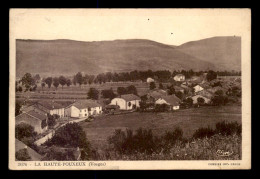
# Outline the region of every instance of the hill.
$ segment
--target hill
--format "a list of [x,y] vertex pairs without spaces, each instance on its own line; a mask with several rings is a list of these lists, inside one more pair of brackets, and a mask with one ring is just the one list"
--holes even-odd
[[184,53],[195,57],[203,61],[213,63],[215,66],[216,70],[227,70],[227,71],[231,70],[235,70],[240,71],[241,69],[241,37],[230,36],[226,37],[215,37],[201,40],[188,42],[181,45],[175,48],[177,49]]
[[[199,51],[198,53],[194,53],[196,45],[196,42],[192,42],[178,46],[171,46],[149,40],[136,39],[128,40],[124,40],[84,42],[79,41],[67,40],[22,40],[16,39],[16,72],[18,77],[27,72],[34,73],[38,73],[42,76],[49,75],[72,75],[79,71],[85,72],[89,74],[95,74],[109,71],[114,72],[137,70],[174,70],[189,69],[198,70],[217,69],[218,63],[210,60],[219,57],[219,53],[216,54],[208,52],[209,47],[198,47]],[[221,49],[220,53],[225,52],[229,53],[229,50]],[[233,43],[225,46],[226,48],[233,47]],[[230,55],[221,55],[224,59]],[[221,45],[215,45],[217,42],[212,44],[216,46],[218,47]],[[221,62],[226,60],[219,59]],[[206,52],[202,53],[204,49]],[[204,56],[200,54],[206,54]],[[215,49],[215,47],[210,48]]]

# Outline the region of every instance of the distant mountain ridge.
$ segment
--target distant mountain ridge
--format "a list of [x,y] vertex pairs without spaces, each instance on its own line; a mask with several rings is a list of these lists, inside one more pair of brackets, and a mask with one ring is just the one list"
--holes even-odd
[[[210,69],[217,70],[221,68],[224,70],[239,70],[241,65],[241,51],[239,55],[239,47],[241,49],[241,38],[237,43],[237,39],[233,40],[233,37],[215,37],[217,38],[203,39],[207,42],[199,41],[189,42],[179,46],[175,46],[164,44],[149,40],[141,39],[118,40],[110,41],[99,41],[87,42],[61,39],[57,40],[26,40],[16,39],[16,75],[21,76],[26,72],[43,74],[44,75],[72,75],[79,71],[91,74],[96,74],[110,71],[115,72],[138,70],[180,70],[184,69],[187,70],[191,69],[196,70],[206,70]],[[233,62],[237,62],[238,65],[234,68]],[[229,53],[236,53],[233,58]],[[221,58],[216,61],[215,58]],[[232,65],[228,64],[232,61]],[[227,39],[229,40],[223,40],[222,38]],[[226,48],[233,50],[227,50]]]

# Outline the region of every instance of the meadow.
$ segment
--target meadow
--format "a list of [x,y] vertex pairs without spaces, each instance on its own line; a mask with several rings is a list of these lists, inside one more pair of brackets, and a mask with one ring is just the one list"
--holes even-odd
[[81,122],[80,124],[86,132],[87,138],[90,142],[93,147],[100,149],[108,145],[107,140],[109,136],[113,135],[115,129],[120,129],[125,130],[126,128],[130,129],[135,130],[141,127],[145,129],[151,129],[154,135],[163,135],[167,131],[173,131],[176,127],[180,127],[183,131],[183,136],[189,138],[198,128],[202,127],[206,127],[210,126],[214,129],[216,123],[223,121],[231,122],[236,121],[241,124],[241,106],[223,106],[215,107],[215,106],[185,109],[177,111],[172,112],[158,113],[145,113],[135,112],[126,114],[118,115],[104,115],[96,117],[92,122]]

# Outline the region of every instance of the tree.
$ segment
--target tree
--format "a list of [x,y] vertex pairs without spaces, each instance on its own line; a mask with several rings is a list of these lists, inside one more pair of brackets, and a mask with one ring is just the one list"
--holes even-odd
[[32,137],[34,138],[37,134],[34,130],[34,126],[33,128],[31,125],[23,123],[21,123],[15,126],[15,138],[16,138],[21,141],[22,141],[23,138]]
[[95,78],[95,76],[94,75],[90,75],[88,79],[89,86],[90,85],[93,83],[93,82]]
[[66,84],[68,87],[71,85],[71,80],[69,79],[67,79]]
[[167,86],[167,91],[168,95],[172,95],[176,93],[175,90],[174,86],[172,84],[171,86]]
[[79,84],[80,88],[83,82],[83,77],[81,72],[78,72],[75,77],[76,78],[76,82]]
[[33,77],[35,81],[36,82],[38,83],[40,80],[41,79],[39,74],[37,74]]
[[58,116],[57,115],[53,115],[47,114],[48,118],[48,124],[46,124],[50,127],[52,127],[56,125],[56,119],[58,119]]
[[42,91],[45,86],[45,82],[43,82],[41,83]]
[[156,88],[156,86],[155,82],[151,82],[150,85],[150,90],[152,90]]
[[120,96],[127,93],[127,92],[126,88],[122,87],[118,87],[117,90],[118,95],[120,95]]
[[26,91],[30,89],[34,84],[35,86],[35,81],[33,77],[32,79],[32,75],[30,73],[27,73],[22,77],[21,81],[23,86],[24,85],[26,89]]
[[59,79],[59,84],[61,84],[63,90],[63,86],[67,83],[67,79],[63,76],[60,76]]
[[159,89],[164,89],[163,84],[161,82],[159,85]]
[[65,125],[56,130],[55,135],[50,140],[45,143],[45,145],[50,146],[54,145],[64,147],[64,146],[68,147],[72,147],[77,148],[77,147],[82,148],[85,154],[87,154],[83,160],[87,160],[89,156],[90,150],[90,145],[88,141],[87,142],[86,134],[82,127],[79,124],[75,123],[69,123]]
[[55,77],[53,80],[53,85],[54,85],[56,89],[56,91],[59,85],[59,78]]
[[76,81],[76,76],[74,76],[72,82],[74,86],[76,86],[77,80]]
[[26,148],[22,149],[21,149],[16,152],[15,155],[16,160],[21,161],[30,161],[31,159],[31,157],[30,157]]
[[45,83],[49,86],[47,87],[50,88],[52,84],[53,80],[52,77],[49,77],[45,79]]
[[198,105],[204,105],[205,103],[205,99],[201,97],[197,98],[197,101]]
[[90,88],[87,94],[88,95],[88,99],[92,99],[97,100],[99,96],[99,91],[94,88]]
[[133,94],[137,95],[137,90],[135,86],[133,85],[131,85],[127,87],[126,90],[128,94]]
[[206,79],[207,78],[208,81],[211,81],[217,78],[217,73],[211,70],[207,73]]
[[182,100],[184,96],[184,94],[180,91],[179,90],[176,94],[177,97]]
[[22,106],[19,102],[16,101],[15,104],[15,116],[19,115],[21,112],[20,110]]
[[114,98],[116,96],[112,89],[113,88],[106,90],[102,90],[101,93],[102,97],[105,98],[109,98],[110,100]]

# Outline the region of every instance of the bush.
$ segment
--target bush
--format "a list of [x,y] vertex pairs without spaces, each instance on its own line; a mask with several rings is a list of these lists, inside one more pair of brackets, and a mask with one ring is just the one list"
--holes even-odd
[[216,126],[215,133],[223,135],[231,135],[235,134],[237,135],[241,135],[242,129],[242,128],[241,124],[238,124],[238,122],[232,122],[228,123],[225,121],[223,121],[216,124]]
[[15,156],[16,160],[21,161],[31,161],[31,158],[28,153],[27,149],[22,149],[18,151],[15,153]]
[[169,111],[170,107],[169,109],[169,105],[165,104],[156,104],[154,110],[154,112],[165,112]]
[[196,130],[194,134],[193,133],[193,138],[197,139],[198,138],[203,138],[208,137],[208,138],[214,135],[215,133],[215,131],[208,126],[207,128],[203,128],[203,127]]
[[23,123],[21,123],[15,126],[15,138],[16,138],[21,141],[24,138],[28,137],[32,137],[32,138],[36,137],[37,133],[34,131],[34,127],[31,126],[31,125]]
[[134,134],[132,130],[127,129],[126,132],[122,131],[121,129],[115,130],[115,131],[114,135],[108,138],[108,142],[113,145],[114,150],[120,153],[121,154],[132,154],[137,152],[146,153],[151,153],[159,149],[159,138],[153,136],[152,132],[153,131],[140,128],[139,128]]

